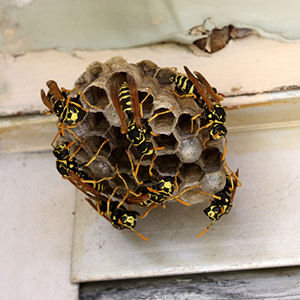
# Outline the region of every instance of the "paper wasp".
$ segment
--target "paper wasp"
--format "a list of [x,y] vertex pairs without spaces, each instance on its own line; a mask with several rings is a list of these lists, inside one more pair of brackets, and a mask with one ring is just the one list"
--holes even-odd
[[86,99],[82,91],[79,90],[76,97],[71,97],[67,95],[77,89],[71,90],[67,90],[63,88],[60,89],[55,81],[51,80],[45,82],[49,89],[47,96],[42,88],[41,90],[41,98],[45,106],[51,110],[47,114],[53,113],[55,115],[60,119],[58,126],[60,130],[54,139],[52,145],[60,133],[64,136],[64,129],[66,129],[74,135],[76,139],[80,140],[73,131],[69,130],[69,128],[75,128],[82,121],[85,114],[88,110],[82,107],[79,99],[82,95],[82,99],[92,108],[98,109],[103,108],[91,105]]
[[[136,83],[132,75],[127,74],[126,78],[127,82],[123,83],[118,93],[116,85],[113,82],[110,88],[111,99],[114,106],[122,124],[121,131],[123,134],[125,133],[128,140],[135,146],[139,148],[142,144],[146,142],[146,130],[143,126],[141,120],[140,104],[138,95],[138,91]],[[151,155],[153,152],[153,144],[149,141],[150,143],[146,150],[144,155]],[[126,114],[128,118],[128,123],[126,123]],[[142,153],[139,151],[140,155]]]
[[56,167],[58,171],[64,178],[68,178],[69,176],[69,172],[72,171],[77,175],[82,178],[83,178],[87,177],[85,173],[85,172],[79,170],[79,165],[76,160],[75,155],[70,156],[70,148],[73,143],[66,142],[54,147],[53,153],[56,158]]
[[[112,102],[120,119],[122,125],[121,132],[126,135],[127,139],[137,148],[138,153],[141,157],[136,170],[133,174],[137,182],[139,183],[136,176],[141,161],[145,155],[152,155],[154,152],[154,150],[161,150],[165,147],[154,147],[151,141],[147,139],[146,134],[146,130],[143,126],[141,118],[141,110],[140,106],[143,103],[150,93],[140,102],[139,100],[137,84],[133,76],[127,73],[126,78],[127,82],[123,83],[118,94],[118,89],[114,83],[111,84],[110,89],[110,93]],[[159,113],[154,115],[151,119],[165,113],[169,112],[170,111]],[[126,121],[126,114],[128,119],[128,124]],[[150,132],[149,133],[156,135]]]
[[54,148],[53,153],[56,158],[56,167],[58,171],[62,176],[65,179],[70,177],[70,172],[75,173],[78,177],[82,179],[82,181],[89,185],[94,189],[99,192],[103,192],[105,188],[102,181],[111,179],[116,176],[108,177],[104,178],[97,181],[93,178],[89,176],[86,172],[79,169],[82,167],[87,167],[97,156],[102,148],[109,140],[104,141],[99,148],[97,152],[94,156],[88,163],[78,164],[76,160],[76,155],[79,151],[81,149],[82,145],[78,147],[76,151],[70,156],[70,148],[77,140],[70,143],[66,142],[61,144],[55,147]]
[[[124,201],[129,204],[135,204],[139,207],[149,207],[153,205],[157,206],[162,204],[163,208],[165,208],[164,204],[167,200],[168,197],[172,197],[173,192],[177,185],[171,177],[167,177],[167,178],[162,179],[156,184],[154,188],[147,187],[147,193],[139,196],[133,197],[128,198],[128,199]],[[184,204],[188,205],[190,204],[188,204],[184,202]]]
[[178,97],[193,97],[198,106],[202,108],[207,107],[208,107],[208,109],[212,111],[213,109],[213,105],[211,101],[205,91],[200,82],[196,79],[197,83],[197,87],[194,82],[190,77],[188,73],[192,73],[185,67],[183,67],[187,69],[186,72],[189,77],[183,76],[185,75],[177,75],[174,77],[170,77],[170,81],[174,83],[176,87],[186,94],[182,95],[178,95],[174,90],[172,90],[174,94]]
[[[197,118],[203,115],[204,118],[207,124],[199,128],[196,132],[197,133],[203,129],[212,126],[209,132],[209,137],[203,142],[204,150],[206,147],[206,143],[210,140],[216,140],[224,137],[225,143],[225,147],[222,160],[226,159],[225,158],[227,145],[226,133],[227,135],[227,130],[224,124],[226,121],[226,113],[224,109],[220,104],[220,100],[223,99],[221,94],[217,95],[213,89],[204,77],[198,72],[194,72],[198,78],[198,80],[186,66],[183,66],[190,80],[194,85],[196,89],[204,100],[204,95],[208,96],[207,95],[202,86],[201,83],[205,85],[206,90],[214,101],[213,104],[209,98],[203,105],[204,110],[204,114],[199,114],[195,116],[191,119],[191,132],[193,132],[193,121]],[[208,104],[206,103],[210,102],[212,106],[212,110]],[[200,84],[199,79],[201,82]]]
[[[145,217],[149,211],[161,205],[165,209],[165,202],[174,199],[183,204],[188,206],[192,205],[178,198],[181,196],[181,195],[190,190],[195,188],[199,188],[200,184],[192,186],[186,188],[181,192],[179,194],[173,195],[174,191],[177,191],[178,189],[177,177],[179,173],[179,171],[175,174],[175,178],[169,177],[164,178],[158,181],[154,188],[147,187],[147,192],[139,196],[126,198],[125,202],[128,204],[134,204],[140,207],[147,207],[151,208],[141,217]],[[200,191],[198,192],[218,199],[219,197]]]
[[118,187],[115,189],[109,198],[106,197],[86,183],[78,176],[74,172],[70,171],[70,176],[68,179],[73,185],[85,194],[89,198],[85,198],[88,203],[102,216],[109,222],[111,223],[113,227],[119,230],[129,229],[136,233],[140,237],[147,241],[149,240],[137,232],[134,228],[136,225],[137,217],[139,214],[138,212],[129,210],[127,209],[117,201],[113,201],[111,200],[114,194]]
[[[214,195],[220,198],[218,199],[214,198],[211,202],[210,206],[204,209],[204,213],[212,220],[211,224],[203,231],[196,237],[202,236],[214,223],[216,221],[220,219],[224,214],[228,214],[233,206],[233,202],[236,190],[237,187],[241,186],[241,182],[238,178],[239,172],[239,168],[234,174],[229,168],[230,172],[226,171],[226,183],[224,189]],[[227,166],[229,169],[228,165]]]

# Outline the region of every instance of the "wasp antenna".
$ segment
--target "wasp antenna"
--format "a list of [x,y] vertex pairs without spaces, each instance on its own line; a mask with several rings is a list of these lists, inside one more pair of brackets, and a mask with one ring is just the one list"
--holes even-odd
[[213,224],[215,221],[215,219],[207,228],[198,235],[196,236],[198,237],[202,236]]
[[132,227],[131,230],[135,233],[141,238],[146,241],[149,241],[149,239],[143,236],[134,229]]
[[187,206],[191,206],[191,204],[184,201],[176,197],[175,198],[176,200],[182,204]]
[[75,143],[78,141],[76,140],[74,140],[74,141],[69,144],[69,145],[65,147],[65,150],[69,148]]

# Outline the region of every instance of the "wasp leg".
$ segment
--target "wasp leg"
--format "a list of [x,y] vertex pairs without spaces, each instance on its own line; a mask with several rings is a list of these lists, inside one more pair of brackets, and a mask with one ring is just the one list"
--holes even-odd
[[[69,125],[68,127],[63,127],[63,125],[58,124],[58,128],[60,128],[60,129],[54,138],[51,144],[52,147],[54,143],[60,134],[63,136],[64,136],[64,132],[63,128],[64,128],[70,132],[78,141],[82,143],[82,141],[74,132],[69,129]],[[77,126],[76,124],[75,128]]]
[[143,182],[138,180],[137,175],[138,170],[139,164],[138,165],[135,171],[134,168],[133,162],[127,150],[125,150],[126,153],[129,159],[131,165],[132,173],[136,181],[139,185],[143,184]]
[[128,189],[125,195],[118,205],[117,208],[119,208],[123,205],[127,198],[130,192],[129,191]]
[[71,90],[66,89],[62,87],[61,86],[61,91],[67,94],[67,95],[71,93],[80,88],[80,85],[77,86],[77,87]]
[[96,184],[101,182],[105,180],[109,180],[114,178],[118,175],[115,174],[114,176],[108,177],[103,178],[97,181],[95,180],[82,180],[82,182],[89,183],[94,183]]
[[153,173],[152,174],[152,169],[154,165],[154,162],[156,158],[156,154],[154,154],[152,160],[151,164],[149,168],[149,174],[151,177],[155,177]]
[[204,141],[203,145],[203,149],[204,151],[207,147],[206,148],[206,143],[209,141],[210,137],[209,137]]
[[158,113],[154,114],[151,118],[147,120],[148,123],[152,121],[154,119],[160,115],[166,114],[173,111],[175,108],[175,106],[172,107],[172,108],[166,111],[165,111]]
[[194,94],[185,94],[181,95],[177,94],[175,90],[171,89],[171,90],[177,97],[182,98],[192,97],[196,98],[198,97]]
[[[111,216],[109,215],[111,215],[110,209],[109,205],[110,207],[110,203],[113,197],[116,192],[121,186],[117,186],[113,191],[108,200],[107,201],[107,215]],[[116,207],[119,208],[119,207],[120,206]]]
[[[137,177],[138,175],[139,168],[142,160],[145,155],[146,154],[143,154],[138,163],[136,167],[136,169],[134,173],[134,177],[136,180],[138,184],[143,184],[143,182],[138,181]],[[150,169],[149,172],[150,176],[151,175],[150,173]]]
[[180,170],[178,170],[175,175],[174,186],[175,184],[175,189],[173,190],[177,191],[178,189],[178,185],[177,178],[180,172]]
[[[160,134],[159,133],[155,133],[151,131],[150,130],[150,134],[155,137],[160,136]],[[163,148],[165,148],[164,146]]]
[[[80,151],[83,146],[83,143],[81,143],[81,144],[76,150],[70,157],[70,161],[73,157],[75,157],[78,152]],[[76,140],[67,146],[67,148],[71,146],[72,143],[77,142],[77,140]]]
[[90,165],[96,158],[99,154],[102,148],[106,143],[110,141],[109,139],[106,139],[100,146],[98,150],[95,155],[91,158],[89,162],[87,162],[84,166],[86,167]]
[[[242,185],[242,184],[238,177],[231,169],[228,165],[226,161],[225,160],[225,164],[224,162],[226,168],[228,169],[230,173],[229,174],[231,178],[231,181],[233,176],[237,182],[237,184],[236,184],[238,187]],[[233,187],[233,184],[232,185]]]
[[71,104],[86,112],[90,111],[89,110],[85,108],[81,107],[83,106],[79,104],[74,102],[70,102]]
[[209,122],[209,123],[199,128],[196,132],[197,133],[206,128],[207,128],[213,124],[213,122]]
[[175,200],[176,200],[182,204],[187,206],[191,206],[191,204],[184,201],[176,197],[175,196]]
[[104,217],[105,219],[111,223],[110,219],[106,216],[105,217],[104,212],[103,213],[100,209],[100,204],[99,204],[100,202],[98,198],[96,201],[96,206],[89,198],[85,198],[86,201],[98,212],[100,216]]
[[146,96],[140,103],[140,110],[141,118],[143,118],[143,109],[142,105],[151,94],[152,89],[150,85],[149,88],[149,90],[147,95]]
[[55,146],[53,145],[56,140],[61,133],[61,130],[59,130],[57,134],[55,136],[51,144],[52,148],[53,147]]
[[116,166],[116,171],[118,176],[123,182],[125,187],[129,193],[137,197],[141,196],[141,193],[138,194],[128,188],[127,182],[125,180],[121,175],[119,171],[118,166]]
[[70,102],[71,97],[68,97],[66,100],[66,107],[69,107],[70,103],[71,104],[83,110],[84,111],[89,111],[87,110],[82,107],[83,106],[75,102],[71,101]]
[[194,129],[194,120],[195,120],[203,114],[198,114],[196,115],[195,116],[191,118],[191,133],[193,133]]
[[83,92],[81,91],[79,91],[78,94],[82,96],[82,98],[88,105],[89,106],[95,109],[102,109],[103,107],[104,106],[100,106],[98,107],[93,105],[88,102]]
[[142,216],[140,215],[137,216],[140,218],[145,218],[152,209],[153,211],[153,209],[158,207],[160,205],[157,204],[155,204],[149,208]]

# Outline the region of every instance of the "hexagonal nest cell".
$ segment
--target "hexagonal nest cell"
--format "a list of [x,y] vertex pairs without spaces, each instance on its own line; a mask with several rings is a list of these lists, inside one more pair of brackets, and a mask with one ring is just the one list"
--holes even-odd
[[[195,97],[187,96],[189,89],[184,90],[175,83],[174,79],[179,73],[170,68],[160,68],[153,62],[145,60],[135,64],[127,63],[122,57],[115,57],[104,63],[96,62],[89,65],[86,70],[75,82],[75,87],[80,84],[83,92],[80,96],[80,102],[73,106],[85,112],[84,118],[71,126],[65,123],[65,134],[64,139],[71,143],[77,141],[72,147],[72,153],[76,152],[76,146],[82,149],[75,156],[80,169],[83,165],[89,177],[99,182],[104,181],[106,188],[100,193],[109,198],[112,192],[119,199],[138,197],[140,191],[158,191],[160,182],[168,179],[174,183],[174,196],[181,193],[180,198],[186,202],[192,204],[204,201],[202,191],[211,191],[215,193],[224,189],[226,173],[223,166],[224,160],[224,139],[217,135],[211,136],[212,127],[217,124],[203,118],[205,105],[200,105],[195,101]],[[125,85],[125,92],[121,95],[120,90]],[[135,143],[128,138],[132,133]],[[174,200],[170,193],[167,198]],[[58,145],[61,138],[54,143]],[[207,180],[211,176],[214,180]],[[129,96],[124,96],[127,91]],[[132,127],[136,126],[134,131]]]

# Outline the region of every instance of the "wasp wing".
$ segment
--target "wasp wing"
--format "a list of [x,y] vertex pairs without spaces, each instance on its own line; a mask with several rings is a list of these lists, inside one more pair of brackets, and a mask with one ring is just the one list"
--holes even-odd
[[135,121],[137,127],[142,128],[141,116],[139,99],[138,92],[138,90],[136,82],[133,76],[129,74],[127,74],[126,78],[130,93],[131,102],[131,106]]
[[220,104],[220,99],[221,101],[223,100],[222,96],[216,94],[209,83],[208,82],[202,74],[196,71],[194,72],[197,77],[204,85],[214,101],[219,104]]
[[212,111],[214,110],[213,104],[212,103],[208,96],[202,87],[200,83],[191,71],[185,66],[184,67],[186,73],[191,81],[194,85],[201,96],[202,98],[205,102],[209,110]]
[[[100,203],[98,202],[102,200],[107,202],[108,199],[95,190],[87,184],[81,181],[80,177],[77,176],[74,172],[70,171],[70,176],[68,179],[73,185],[85,194],[85,195],[89,197],[84,199],[90,204],[93,209],[108,221],[111,223],[110,219],[105,215],[105,212],[100,211],[99,204]],[[98,205],[93,202],[93,201],[97,201],[95,202],[98,203]]]
[[117,87],[115,83],[112,83],[110,87],[110,94],[112,102],[118,115],[122,125],[121,132],[123,133],[127,133],[127,129],[126,118],[125,112],[123,111],[122,106],[119,100],[118,91]]
[[130,197],[125,200],[125,203],[130,204],[136,204],[141,203],[149,199],[149,196],[146,194],[143,195],[135,197]]
[[68,179],[73,185],[81,191],[87,196],[95,201],[101,200],[106,201],[109,200],[99,192],[91,187],[90,185],[82,181],[82,179],[73,172],[71,171],[69,171],[69,173],[70,177]]
[[61,100],[65,99],[65,98],[62,93],[56,82],[52,80],[50,80],[46,82],[46,84],[48,87],[50,91],[57,100]]
[[47,108],[53,113],[54,113],[53,105],[52,104],[49,98],[50,97],[47,97],[43,89],[41,89],[41,97],[42,101]]
[[231,199],[231,203],[233,202],[236,191],[238,184],[238,180],[236,178],[238,178],[239,173],[239,169],[237,169],[236,174],[235,172],[236,177],[234,180],[234,188],[232,192]]

